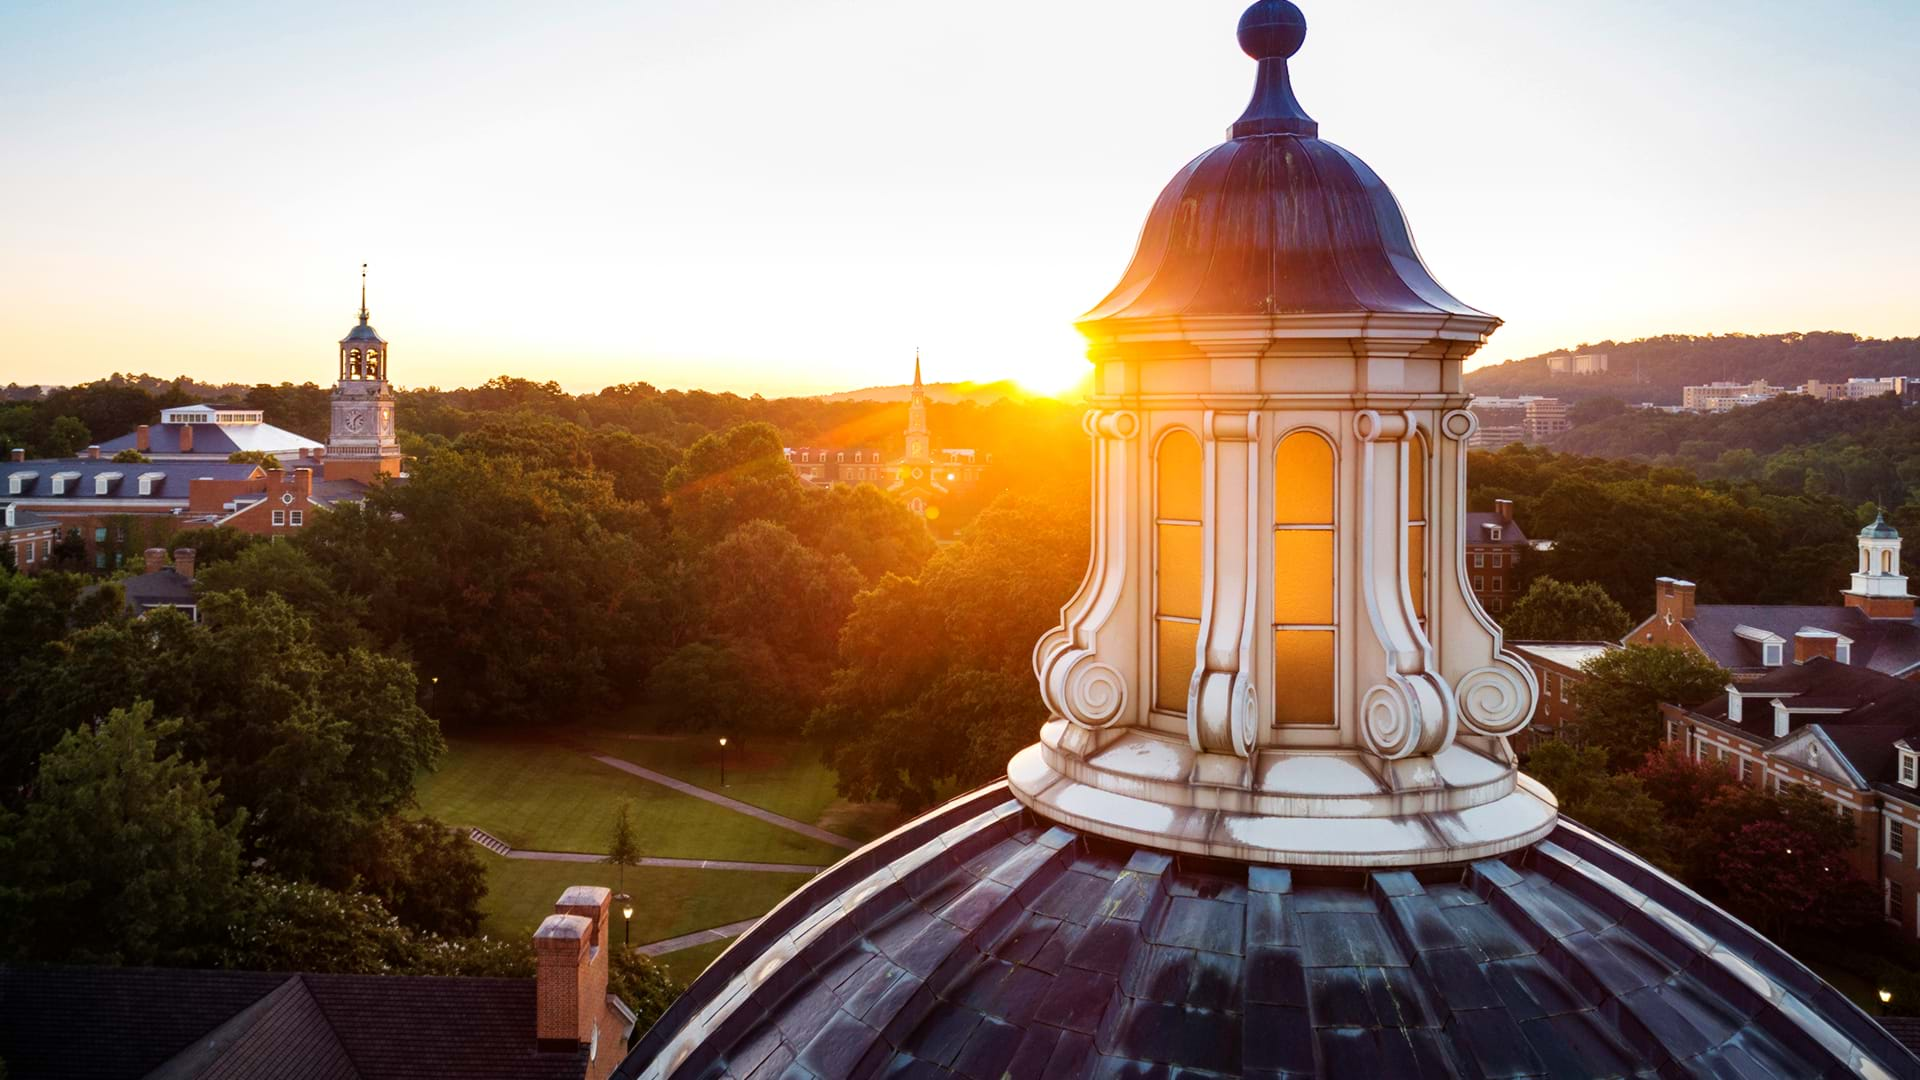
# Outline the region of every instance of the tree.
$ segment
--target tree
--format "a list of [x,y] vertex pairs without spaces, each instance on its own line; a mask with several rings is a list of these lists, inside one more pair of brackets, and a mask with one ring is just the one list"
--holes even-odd
[[10,575],[16,572],[17,566],[13,543],[0,542],[0,576]]
[[407,817],[396,814],[385,818],[354,848],[350,885],[363,889],[410,929],[451,939],[469,937],[479,932],[483,918],[481,903],[487,893],[486,868],[466,834],[430,817]]
[[798,520],[805,493],[786,458],[780,432],[766,423],[751,423],[700,438],[665,478],[667,498],[676,529],[691,551],[716,543],[744,524],[759,519],[785,524]]
[[115,453],[111,459],[114,463],[127,464],[144,464],[151,463],[151,458],[145,453],[133,448],[127,448]]
[[638,866],[642,857],[630,820],[630,802],[623,801],[618,810],[608,853],[602,861],[620,867],[620,891],[624,893],[624,869],[630,866]]
[[1605,749],[1610,767],[1619,770],[1632,768],[1658,746],[1664,733],[1659,708],[1662,703],[1689,705],[1701,703],[1729,685],[1730,674],[1697,652],[1662,646],[1632,645],[1597,656],[1585,666],[1587,678],[1575,684],[1572,697],[1580,719],[1581,736],[1587,743]]
[[97,730],[83,727],[71,732],[41,761],[34,794],[19,824],[15,856],[0,873],[19,891],[19,910],[3,920],[15,952],[25,958],[61,962],[153,965],[191,963],[228,914],[238,871],[243,812],[221,821],[221,800],[202,766],[160,748],[178,730],[175,722],[155,723],[150,702],[109,712]]
[[63,458],[74,457],[92,441],[87,425],[74,416],[60,416],[52,422],[51,426],[41,444],[42,456],[50,458]]
[[[364,628],[369,601],[364,597],[341,593],[325,570],[297,543],[246,543],[196,572],[200,594],[241,592],[258,597],[277,596],[312,623],[314,639],[321,647],[333,651],[374,644],[371,636]],[[226,532],[249,535],[225,528],[199,532],[224,546],[225,538],[211,535]]]
[[650,957],[623,948],[612,950],[607,991],[619,997],[635,1015],[634,1037],[644,1034],[680,996],[687,989]]
[[174,535],[169,546],[176,549],[187,548],[196,552],[196,575],[200,575],[214,567],[234,559],[251,548],[268,543],[264,538],[229,526],[217,526],[184,530]]
[[372,896],[360,891],[343,891],[257,873],[244,881],[219,943],[218,966],[247,970],[365,974],[400,974],[412,971],[420,950],[414,935]]
[[89,569],[86,544],[78,529],[70,528],[53,546],[50,557],[50,568],[64,572],[75,573],[84,572]]
[[1635,773],[1665,809],[1669,821],[1677,828],[1690,828],[1711,802],[1740,782],[1730,763],[1712,760],[1695,760],[1681,743],[1663,743],[1648,755]]
[[1551,741],[1535,746],[1527,762],[1526,773],[1550,789],[1559,800],[1563,813],[1658,865],[1671,866],[1665,822],[1666,810],[1648,791],[1644,782],[1637,776],[1608,773],[1606,752],[1598,747],[1578,747],[1563,741]]
[[1844,933],[1872,925],[1878,912],[1872,889],[1853,872],[1848,855],[1856,840],[1852,819],[1834,814],[1833,804],[1815,792],[1795,784],[1776,794],[1736,784],[1709,802],[1688,831],[1687,862],[1690,880],[1723,898],[1732,912],[1770,935],[1788,928],[1815,933]]
[[809,545],[827,555],[844,555],[870,585],[889,572],[909,576],[919,573],[936,548],[924,518],[908,509],[900,500],[867,483],[856,486],[840,485],[810,493],[801,532]]
[[257,450],[242,450],[230,453],[227,459],[228,463],[241,464],[255,464],[266,470],[279,470],[282,466],[277,456],[270,452]]
[[1615,641],[1625,636],[1634,626],[1626,610],[1611,598],[1601,586],[1594,582],[1568,583],[1543,575],[1535,580],[1505,618],[1503,627],[1508,639],[1543,641]]

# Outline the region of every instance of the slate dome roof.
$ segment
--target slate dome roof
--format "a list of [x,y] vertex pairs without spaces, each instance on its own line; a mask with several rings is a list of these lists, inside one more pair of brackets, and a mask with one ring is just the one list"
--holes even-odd
[[1433,277],[1419,256],[1400,205],[1382,180],[1354,154],[1318,137],[1319,127],[1295,99],[1286,61],[1304,42],[1307,21],[1289,0],[1260,0],[1245,13],[1238,28],[1242,48],[1261,63],[1253,99],[1225,142],[1198,156],[1167,185],[1151,211],[1132,262],[1119,285],[1080,322],[1163,317],[1345,313],[1437,314],[1492,318],[1454,298]]
[[1088,836],[1035,817],[998,784],[952,802],[860,851],[802,888],[734,944],[654,1026],[615,1073],[616,1077],[1271,1077],[1920,1076],[1920,1062],[1852,1003],[1765,939],[1625,850],[1565,820],[1547,840],[1507,857],[1415,871],[1308,872],[1183,857]]
[[1884,512],[1878,512],[1874,522],[1862,529],[1859,535],[1864,539],[1880,539],[1887,540],[1900,538],[1899,531],[1885,521]]
[[348,334],[342,339],[344,343],[367,342],[384,344],[384,341],[368,323],[362,322],[350,330]]

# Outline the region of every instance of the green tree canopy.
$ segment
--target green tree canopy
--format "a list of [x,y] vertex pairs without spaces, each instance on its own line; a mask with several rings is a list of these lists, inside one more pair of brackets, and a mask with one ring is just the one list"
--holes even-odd
[[254,464],[268,470],[277,470],[282,468],[280,461],[273,453],[257,450],[242,450],[230,453],[227,459],[228,463],[241,464]]
[[1527,774],[1549,788],[1559,800],[1563,813],[1659,865],[1672,867],[1665,825],[1666,811],[1638,776],[1608,772],[1606,751],[1598,747],[1578,747],[1563,741],[1549,741],[1535,747],[1526,764]]
[[228,913],[238,872],[243,814],[221,815],[221,800],[202,767],[160,747],[178,729],[174,722],[155,723],[153,705],[144,701],[108,712],[97,730],[86,726],[70,732],[40,763],[32,798],[20,820],[13,856],[0,870],[0,878],[20,900],[15,911],[1,922],[20,956],[58,961],[142,964],[190,963]]
[[1578,711],[1582,736],[1588,744],[1604,749],[1613,770],[1632,769],[1660,744],[1664,734],[1659,707],[1663,704],[1695,705],[1724,690],[1731,678],[1728,672],[1695,651],[1659,646],[1631,645],[1594,658],[1586,667],[1587,678],[1573,686],[1573,703]]
[[127,448],[115,453],[111,460],[116,463],[127,464],[140,464],[151,463],[151,459],[147,454],[132,448]]
[[52,458],[65,458],[75,456],[92,442],[88,426],[76,416],[60,416],[53,421],[40,446],[40,456]]
[[1509,640],[1560,641],[1617,641],[1634,627],[1628,612],[1611,598],[1602,587],[1592,582],[1568,583],[1543,575],[1533,580],[1526,593],[1517,601],[1504,620],[1503,628]]

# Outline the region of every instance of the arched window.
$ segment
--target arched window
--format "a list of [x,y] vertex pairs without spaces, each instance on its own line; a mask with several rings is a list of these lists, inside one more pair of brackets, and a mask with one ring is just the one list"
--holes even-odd
[[1156,668],[1153,700],[1155,709],[1186,715],[1189,686],[1195,665],[1202,603],[1203,557],[1203,457],[1199,441],[1187,431],[1174,430],[1161,439],[1156,456],[1155,487],[1155,626]]
[[1276,452],[1274,510],[1274,721],[1276,725],[1326,725],[1335,722],[1335,463],[1333,445],[1318,434],[1302,431],[1285,436]]
[[1890,575],[1896,573],[1893,550],[1889,549],[1882,552],[1882,573]]
[[1407,577],[1416,616],[1424,622],[1427,616],[1428,560],[1426,545],[1428,530],[1428,446],[1424,437],[1416,432],[1409,442],[1409,469],[1407,519]]

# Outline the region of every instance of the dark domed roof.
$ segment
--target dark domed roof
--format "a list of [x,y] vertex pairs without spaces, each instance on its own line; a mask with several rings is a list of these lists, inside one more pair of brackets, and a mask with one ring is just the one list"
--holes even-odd
[[1289,0],[1262,0],[1247,11],[1238,28],[1242,47],[1260,63],[1254,98],[1226,141],[1192,161],[1164,190],[1149,216],[1132,263],[1117,288],[1081,322],[1178,316],[1291,315],[1330,313],[1438,314],[1491,318],[1448,294],[1423,265],[1397,200],[1376,174],[1352,153],[1318,138],[1319,125],[1303,111],[1293,93],[1286,62],[1306,37],[1305,18]]
[[1888,540],[1901,538],[1899,532],[1885,521],[1884,512],[1879,512],[1876,517],[1875,521],[1863,529],[1859,535],[1864,539],[1877,539]]
[[370,325],[365,322],[361,323],[352,328],[343,340],[343,343],[351,343],[366,342],[384,344],[384,341]]
[[946,1076],[995,1077],[1315,1075],[1356,1077],[1710,1074],[1729,1077],[1920,1076],[1920,1063],[1849,1001],[1759,935],[1624,850],[1570,823],[1517,855],[1445,868],[1312,873],[1180,857],[1089,837],[1034,816],[997,784],[928,814],[816,878],[735,943],[637,1045],[615,1076]]

